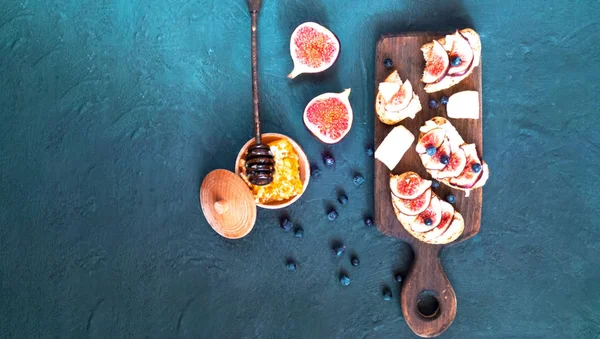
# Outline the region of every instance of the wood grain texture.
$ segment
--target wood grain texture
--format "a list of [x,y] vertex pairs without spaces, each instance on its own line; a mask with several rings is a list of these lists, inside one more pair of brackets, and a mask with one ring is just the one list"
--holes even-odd
[[[384,164],[376,160],[374,165],[375,221],[380,232],[403,240],[411,244],[415,256],[413,264],[405,280],[401,295],[403,314],[409,327],[417,334],[424,337],[437,336],[446,330],[451,324],[456,314],[456,296],[439,260],[439,252],[445,245],[432,245],[421,242],[411,236],[396,219],[390,199],[389,177],[390,171]],[[424,92],[424,84],[420,81],[425,63],[420,47],[427,42],[443,37],[442,33],[427,32],[383,36],[377,44],[375,89],[395,68],[404,82],[407,78],[413,85],[413,89],[420,99],[423,109],[414,119],[406,119],[400,123],[411,131],[418,140],[419,130],[425,121],[437,116],[447,117],[445,105],[435,109],[430,109],[427,102],[431,99],[439,100],[443,95],[449,96],[454,93],[465,90],[479,90],[481,108],[481,65],[475,69],[471,75],[455,86],[439,92],[428,94]],[[463,241],[478,233],[480,225],[482,196],[481,188],[472,191],[469,197],[465,199],[465,193],[442,185],[434,191],[442,198],[451,192],[457,199],[455,206],[465,219],[465,231],[454,243]],[[482,156],[482,122],[480,109],[480,119],[449,119],[467,143],[475,143]],[[415,171],[424,178],[430,178],[417,154],[414,150],[415,143],[391,173],[398,174],[408,171]],[[417,312],[417,302],[420,294],[426,290],[437,297],[440,309],[434,317],[426,318]],[[375,147],[379,145],[394,126],[384,125],[375,116]],[[383,64],[388,57],[395,63],[393,69],[386,69]]]

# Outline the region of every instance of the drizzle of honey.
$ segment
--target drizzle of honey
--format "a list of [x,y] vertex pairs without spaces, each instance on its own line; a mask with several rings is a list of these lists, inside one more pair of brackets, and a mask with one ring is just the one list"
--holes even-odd
[[257,203],[264,204],[287,200],[298,195],[302,192],[303,183],[300,179],[299,158],[291,143],[285,139],[280,139],[272,142],[268,144],[274,157],[275,165],[275,172],[273,177],[273,181],[269,184],[264,186],[255,186],[249,183],[245,174],[244,160],[241,161],[242,172],[241,177],[245,181],[252,191]]

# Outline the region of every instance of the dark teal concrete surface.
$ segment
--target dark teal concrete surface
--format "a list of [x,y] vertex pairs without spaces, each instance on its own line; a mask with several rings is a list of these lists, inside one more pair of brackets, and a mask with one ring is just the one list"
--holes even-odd
[[[323,177],[313,181],[299,202],[282,212],[259,210],[256,227],[245,239],[231,242],[218,236],[206,223],[197,200],[202,177],[215,168],[231,169],[239,147],[252,136],[249,53],[249,18],[244,0],[210,1],[68,0],[4,0],[0,2],[0,338],[414,338],[402,317],[393,273],[407,271],[413,256],[407,245],[363,225],[362,217],[373,212],[372,160],[363,151],[373,142],[373,90],[375,43],[382,33],[475,27],[483,41],[484,157],[494,173],[485,187],[481,232],[475,238],[445,250],[441,258],[459,299],[457,318],[442,338],[600,338],[600,137],[599,58],[600,3],[596,1],[409,1],[265,0],[260,22],[260,73],[264,130],[288,134],[304,147],[312,162],[321,166],[321,153],[328,150],[338,159],[336,169],[323,169]],[[294,27],[306,20],[321,22],[338,35],[342,48],[340,58],[330,71],[290,81],[289,37]],[[352,87],[351,101],[355,112],[354,128],[341,143],[325,148],[302,126],[301,115],[305,104],[315,95]],[[284,213],[306,231],[300,240],[278,228],[278,218]],[[349,250],[341,259],[331,255],[329,246],[341,240]],[[285,258],[293,258],[303,265],[296,273],[285,270]],[[325,209],[336,205],[341,216],[334,222],[327,221]],[[358,189],[351,182],[355,172],[362,173],[368,182]],[[341,270],[350,275],[351,285],[343,288],[336,279]],[[339,207],[335,198],[343,189],[351,203]],[[383,287],[392,287],[393,301],[382,300]],[[350,266],[350,253],[361,257],[359,267]]]

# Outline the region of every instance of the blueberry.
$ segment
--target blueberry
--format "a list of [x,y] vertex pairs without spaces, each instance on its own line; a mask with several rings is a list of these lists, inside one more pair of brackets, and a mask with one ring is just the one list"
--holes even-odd
[[472,164],[471,168],[474,173],[479,173],[481,170],[481,165],[477,163],[473,163],[475,164]]
[[344,286],[348,286],[350,283],[350,279],[347,275],[343,274],[342,273],[339,277],[339,282]]
[[314,178],[318,178],[320,177],[322,172],[321,171],[319,168],[313,168],[311,171],[311,176]]
[[368,157],[372,157],[374,155],[374,151],[372,147],[368,147],[370,148],[367,148],[366,153]]
[[430,226],[434,223],[433,222],[431,218],[426,218],[424,221],[424,222],[426,226]]
[[400,283],[402,283],[403,277],[400,273],[399,273],[395,275],[394,278],[395,282]]
[[347,196],[342,194],[338,198],[339,203],[343,205],[348,204],[348,198]]
[[364,224],[367,226],[371,226],[373,225],[373,221],[372,218],[368,217],[367,216],[364,220]]
[[455,67],[460,65],[462,61],[460,57],[456,56],[455,56],[451,58],[450,62],[451,66]]
[[446,197],[446,201],[452,204],[454,204],[456,201],[456,197],[454,195],[450,194]]
[[434,189],[439,187],[440,185],[438,181],[437,180],[433,180],[431,185],[432,189],[433,187]]
[[392,299],[392,293],[390,289],[389,288],[385,288],[383,292],[383,296],[384,300],[388,301]]
[[280,222],[280,226],[283,230],[288,231],[292,229],[292,222],[287,218],[282,218]]
[[330,221],[331,221],[335,220],[338,216],[338,212],[334,209],[332,209],[328,212],[327,216]]
[[335,159],[330,155],[326,155],[323,160],[325,165],[328,166],[333,166],[335,163]]
[[389,69],[393,67],[393,61],[389,58],[388,58],[384,60],[384,64],[385,68]]
[[450,157],[448,155],[444,155],[440,157],[440,162],[445,165],[446,165],[449,163]]
[[332,249],[332,253],[337,256],[341,256],[345,252],[346,246],[339,245],[341,246],[337,246]]
[[429,102],[429,107],[433,109],[434,109],[438,108],[439,104],[438,103],[435,99],[431,99]]
[[304,232],[303,228],[297,228],[294,232],[295,237],[298,238],[303,238]]
[[442,96],[440,100],[440,103],[444,105],[446,105],[448,102],[449,98],[446,96]]
[[295,271],[296,270],[298,265],[294,262],[288,262],[286,266],[288,270],[293,271]]
[[427,155],[432,156],[436,153],[437,149],[433,146],[428,146],[426,149],[426,151]]
[[353,257],[351,260],[352,267],[353,266],[358,266],[360,263],[359,259],[357,257]]
[[361,186],[365,181],[364,177],[362,175],[358,174],[354,177],[353,181],[356,186]]

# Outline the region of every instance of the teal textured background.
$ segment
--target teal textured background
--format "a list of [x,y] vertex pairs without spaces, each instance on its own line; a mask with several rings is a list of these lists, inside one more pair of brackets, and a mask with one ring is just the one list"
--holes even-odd
[[[596,338],[600,337],[599,192],[600,141],[598,105],[600,2],[593,1],[401,1],[265,0],[259,26],[261,94],[264,131],[288,134],[304,147],[312,162],[321,166],[321,152],[328,150],[337,158],[337,166],[313,181],[300,201],[282,212],[259,210],[257,226],[244,240],[228,241],[218,236],[206,223],[198,203],[198,188],[204,175],[216,168],[232,169],[237,150],[252,136],[249,53],[249,21],[245,1],[3,0],[0,4],[0,338],[254,338],[408,338],[414,336],[402,318],[393,272],[406,272],[413,256],[407,245],[364,226],[361,219],[373,211],[372,161],[363,151],[373,140],[374,45],[382,33],[474,27],[482,36],[483,48],[484,157],[494,173],[485,187],[482,226],[478,236],[444,251],[441,259],[458,297],[458,317],[442,338]],[[342,46],[340,58],[331,70],[290,81],[289,35],[299,23],[310,20],[325,24],[338,36]],[[355,118],[352,132],[340,143],[326,148],[307,133],[300,120],[304,106],[314,95],[351,87]],[[278,218],[284,213],[305,229],[305,238],[297,239],[278,228]],[[328,246],[340,240],[361,259],[360,267],[351,267],[348,256],[334,258]],[[324,213],[328,205],[337,206],[341,218],[329,223]],[[291,257],[303,265],[297,272],[286,272],[285,259]],[[356,189],[351,182],[356,171],[364,175],[368,183]],[[348,193],[350,204],[342,207],[334,200],[341,189]],[[336,279],[341,270],[352,278],[351,286],[341,287]],[[383,286],[391,286],[395,301],[386,302],[380,297]]]

